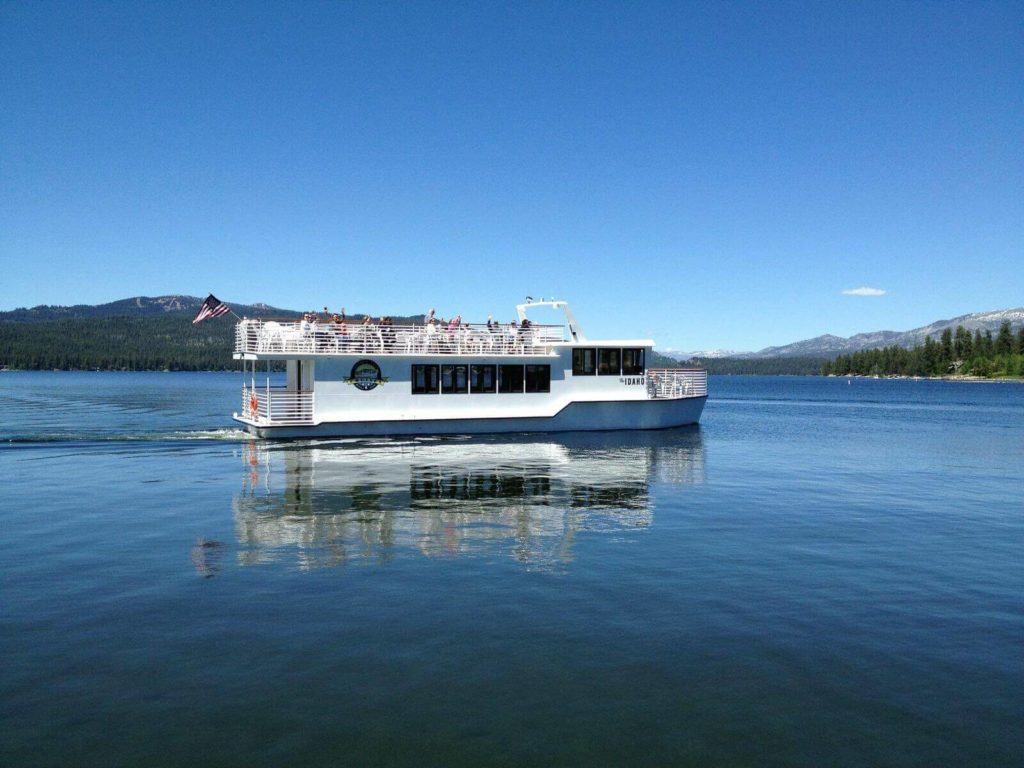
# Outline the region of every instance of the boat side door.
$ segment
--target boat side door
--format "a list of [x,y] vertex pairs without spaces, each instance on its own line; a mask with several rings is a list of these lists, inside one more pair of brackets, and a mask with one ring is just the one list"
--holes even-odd
[[289,361],[287,373],[287,389],[291,391],[311,391],[313,383],[313,371],[315,360],[299,360]]

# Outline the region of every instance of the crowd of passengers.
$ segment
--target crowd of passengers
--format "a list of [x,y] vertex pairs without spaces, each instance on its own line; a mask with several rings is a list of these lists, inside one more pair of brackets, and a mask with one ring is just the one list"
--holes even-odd
[[[343,307],[340,313],[332,313],[324,306],[323,315],[315,311],[305,312],[299,325],[303,336],[314,339],[318,349],[362,341],[377,335],[384,350],[395,350],[397,340],[394,323],[390,316],[382,316],[375,322],[370,315],[364,315],[361,321],[350,321]],[[534,325],[525,317],[521,323],[514,319],[506,327],[489,315],[485,326],[476,327],[464,322],[459,314],[449,320],[437,317],[435,309],[431,308],[424,317],[423,328],[429,350],[434,351],[449,347],[458,333],[466,340],[473,334],[486,332],[499,341],[499,348],[510,351],[530,344],[531,340],[529,332]]]

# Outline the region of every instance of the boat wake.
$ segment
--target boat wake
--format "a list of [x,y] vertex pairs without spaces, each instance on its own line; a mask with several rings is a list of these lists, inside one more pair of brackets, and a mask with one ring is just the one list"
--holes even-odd
[[0,445],[39,445],[100,443],[101,444],[138,442],[143,443],[219,442],[239,442],[251,439],[251,435],[241,429],[227,428],[204,430],[184,430],[165,432],[110,433],[100,432],[79,431],[0,435]]

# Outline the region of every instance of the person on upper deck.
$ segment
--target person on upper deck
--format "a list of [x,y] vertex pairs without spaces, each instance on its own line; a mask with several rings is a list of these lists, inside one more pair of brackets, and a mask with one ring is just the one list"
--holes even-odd
[[380,319],[382,342],[385,349],[388,350],[394,346],[395,338],[395,332],[393,326],[393,322],[391,316],[382,316]]
[[532,323],[528,318],[524,318],[520,327],[518,335],[520,343],[525,347],[530,346],[531,342],[531,334],[530,330],[532,327]]
[[513,352],[516,341],[519,328],[517,320],[513,319],[509,324],[505,342],[509,352]]

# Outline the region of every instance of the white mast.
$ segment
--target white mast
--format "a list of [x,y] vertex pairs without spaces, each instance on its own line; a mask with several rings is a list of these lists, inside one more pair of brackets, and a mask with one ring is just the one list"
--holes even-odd
[[530,297],[527,297],[527,303],[515,305],[520,324],[526,317],[526,309],[529,308],[545,306],[562,311],[566,319],[572,340],[576,342],[584,342],[587,340],[582,330],[578,324],[568,302],[559,300],[548,300],[542,299],[538,301],[534,300]]

